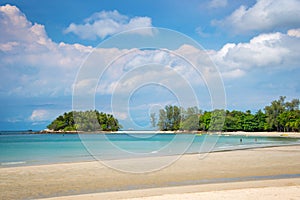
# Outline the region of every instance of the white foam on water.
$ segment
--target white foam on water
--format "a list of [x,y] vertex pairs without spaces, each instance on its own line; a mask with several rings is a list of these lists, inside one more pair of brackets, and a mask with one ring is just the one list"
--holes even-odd
[[27,162],[23,161],[18,161],[14,162],[7,162],[1,163],[2,166],[13,165],[25,164]]

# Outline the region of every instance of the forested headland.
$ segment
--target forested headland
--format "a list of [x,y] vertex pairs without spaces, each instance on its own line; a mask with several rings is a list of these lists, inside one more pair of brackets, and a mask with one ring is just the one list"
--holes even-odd
[[121,127],[121,126],[118,121],[113,115],[100,112],[96,110],[91,110],[89,111],[72,111],[59,116],[46,127],[49,129],[55,131],[118,131]]
[[156,119],[156,114],[152,112],[150,120],[153,126],[158,126],[159,130],[166,131],[186,130],[211,131],[223,131],[227,132],[232,131],[237,131],[258,132],[265,131],[294,132],[300,132],[300,120],[299,99],[294,99],[290,101],[285,101],[286,97],[282,96],[277,100],[272,101],[270,105],[266,106],[263,110],[258,110],[255,114],[248,110],[244,112],[235,110],[230,111],[228,110],[222,110],[204,111],[204,112],[196,107],[192,107],[185,109],[177,106],[169,105],[163,109],[159,110],[158,119]]

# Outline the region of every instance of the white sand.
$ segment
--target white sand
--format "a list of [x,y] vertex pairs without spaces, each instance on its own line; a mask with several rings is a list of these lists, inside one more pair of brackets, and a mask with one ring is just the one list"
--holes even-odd
[[147,200],[180,200],[184,199],[195,200],[233,200],[237,199],[242,200],[272,200],[295,199],[300,199],[300,186],[288,186],[284,187],[276,187],[260,188],[240,189],[236,190],[218,191],[210,192],[194,193],[188,194],[190,193],[178,194],[170,194],[158,196],[145,197],[139,198],[131,198],[126,200],[140,200],[138,199]]
[[225,135],[233,135],[250,136],[257,136],[274,137],[285,137],[300,138],[300,133],[298,132],[248,132],[238,131],[236,132],[221,132],[218,134]]
[[[144,189],[139,195],[123,195],[130,193],[131,189],[157,188],[158,191],[164,191],[163,193],[151,192],[150,196],[174,193],[169,190],[162,189],[174,185],[202,184],[201,180],[213,180],[249,177],[256,176],[275,176],[285,174],[300,174],[300,146],[285,146],[283,147],[264,148],[211,153],[204,158],[197,155],[184,155],[178,161],[167,167],[158,171],[149,173],[135,174],[120,172],[105,166],[98,162],[90,162],[58,164],[34,166],[18,167],[0,168],[0,199],[34,199],[44,197],[74,195],[99,192],[106,195],[105,191],[115,191],[122,190],[122,192],[115,192],[111,199],[116,199],[118,195],[122,198],[144,197],[149,196]],[[249,185],[251,182],[245,187],[239,187],[243,182],[237,184],[232,183],[212,184],[201,185],[193,190],[190,186],[185,192],[180,186],[181,189],[175,189],[175,193],[207,192],[212,191],[248,188],[254,188],[259,184]],[[127,160],[111,161],[118,165],[128,167],[139,165],[149,165],[164,157],[159,158],[148,158]],[[275,184],[260,184],[260,187],[293,186],[298,185],[290,181],[295,179],[289,179],[287,183],[283,185],[281,179]]]
[[171,199],[178,200],[184,199],[195,200],[233,200],[237,199],[242,200],[265,200],[300,199],[300,178],[296,178],[294,179],[261,180],[257,181],[237,182],[213,184],[171,187],[147,189],[115,192],[99,193],[69,196],[50,198],[46,200],[78,200],[107,199],[113,199],[136,200],[140,199],[145,200],[167,200]]

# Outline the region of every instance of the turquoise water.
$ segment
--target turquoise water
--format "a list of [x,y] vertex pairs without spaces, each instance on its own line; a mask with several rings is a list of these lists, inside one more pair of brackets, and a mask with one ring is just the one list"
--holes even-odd
[[125,134],[58,134],[32,134],[24,132],[0,132],[0,159],[1,167],[17,166],[22,165],[31,165],[55,163],[82,161],[89,161],[97,159],[119,159],[133,157],[162,156],[181,154],[206,152],[213,151],[220,151],[271,146],[275,146],[296,144],[300,144],[300,139],[273,137],[252,137],[205,135],[197,136],[191,134],[142,134],[144,135],[133,134],[129,135]]

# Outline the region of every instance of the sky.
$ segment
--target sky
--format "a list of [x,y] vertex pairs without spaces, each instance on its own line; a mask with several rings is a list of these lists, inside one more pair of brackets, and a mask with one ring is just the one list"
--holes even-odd
[[[214,108],[212,97],[219,101],[225,95],[226,109],[256,112],[281,96],[286,96],[288,100],[300,97],[300,0],[275,1],[269,0],[246,1],[234,0],[192,0],[184,2],[180,0],[130,0],[121,2],[116,0],[93,0],[86,2],[75,0],[57,1],[17,0],[15,1],[0,1],[0,130],[42,130],[59,115],[74,109],[74,101],[76,108],[91,108],[91,101],[96,109],[114,114],[123,124],[125,130],[135,125],[146,128],[149,124],[149,113],[156,111],[168,104],[176,104],[180,98],[190,107],[196,101],[201,109],[206,110]],[[135,49],[144,41],[151,47],[151,42],[162,49],[148,50]],[[224,95],[213,87],[212,83],[224,89]],[[74,99],[74,92],[81,95],[80,104]],[[200,66],[200,73],[192,67]],[[89,104],[81,107],[82,102]]]

